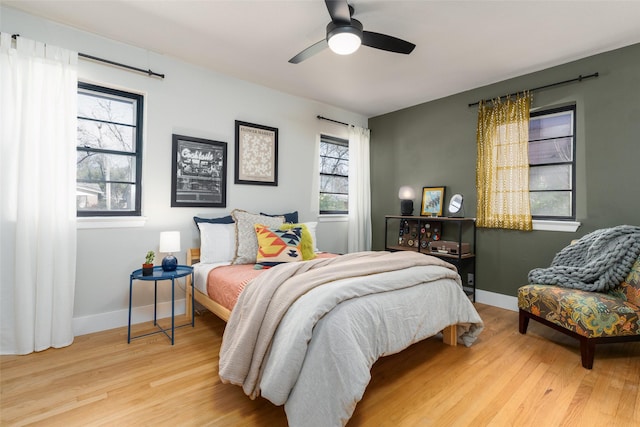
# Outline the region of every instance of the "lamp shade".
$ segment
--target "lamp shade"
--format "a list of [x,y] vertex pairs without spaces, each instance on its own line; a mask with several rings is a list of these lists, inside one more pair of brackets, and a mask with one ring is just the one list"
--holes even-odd
[[415,192],[413,188],[409,186],[401,186],[399,190],[399,195],[398,195],[401,200],[411,200],[415,198]]
[[159,252],[164,253],[172,253],[181,251],[180,244],[180,231],[167,231],[160,233],[160,237]]

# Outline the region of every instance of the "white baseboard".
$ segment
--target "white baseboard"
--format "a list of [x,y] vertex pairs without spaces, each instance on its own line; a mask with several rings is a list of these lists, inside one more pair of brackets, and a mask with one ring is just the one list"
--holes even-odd
[[[72,323],[74,334],[76,336],[127,326],[128,322],[128,309],[82,317],[73,318]],[[153,320],[153,305],[133,307],[132,312],[132,324],[147,322]],[[158,303],[157,314],[158,319],[166,318],[171,316],[171,301]],[[185,299],[177,299],[175,302],[175,314],[176,316],[185,314]]]
[[513,311],[518,311],[517,297],[476,289],[476,301],[480,303],[489,305]]

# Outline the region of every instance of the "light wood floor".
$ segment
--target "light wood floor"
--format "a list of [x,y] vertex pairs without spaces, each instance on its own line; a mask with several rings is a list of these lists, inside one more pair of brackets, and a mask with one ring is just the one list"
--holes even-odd
[[[593,371],[581,368],[577,342],[533,321],[526,336],[517,332],[517,313],[477,304],[478,311],[487,326],[472,348],[444,346],[437,337],[425,340],[398,354],[382,358],[372,368],[372,379],[348,426],[627,426],[640,425],[640,342],[597,346]],[[196,328],[178,328],[173,348],[165,336],[155,335],[126,343],[126,327],[79,337],[72,346],[24,356],[0,356],[1,416],[1,426],[35,425],[64,426],[108,425],[113,426],[145,425],[154,426],[287,426],[284,410],[263,399],[252,401],[237,386],[221,384],[217,376],[218,355],[224,323],[209,312],[196,318]]]

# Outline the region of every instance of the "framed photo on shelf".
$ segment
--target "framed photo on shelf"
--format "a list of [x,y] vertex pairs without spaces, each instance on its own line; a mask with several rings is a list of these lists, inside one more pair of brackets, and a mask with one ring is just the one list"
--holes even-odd
[[235,184],[245,184],[278,186],[278,129],[270,127],[235,120]]
[[227,143],[217,141],[172,134],[172,170],[171,207],[226,207],[227,147]]
[[445,194],[445,189],[444,185],[439,187],[423,187],[422,201],[421,206],[421,216],[442,216],[443,210],[443,206]]

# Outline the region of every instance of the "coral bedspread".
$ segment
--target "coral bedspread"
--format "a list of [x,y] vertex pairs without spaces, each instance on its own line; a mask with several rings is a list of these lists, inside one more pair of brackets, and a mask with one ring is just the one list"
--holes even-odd
[[244,264],[239,265],[232,265],[222,266],[211,269],[207,277],[207,293],[210,298],[231,311],[236,303],[239,296],[248,282],[255,278],[263,272],[263,270],[255,270],[252,265]]
[[[239,296],[248,282],[257,277],[262,273],[266,271],[261,269],[256,270],[253,264],[239,264],[237,265],[220,265],[213,268],[209,267],[206,283],[206,292],[209,298],[231,311],[236,304]],[[318,253],[316,258],[332,258],[338,256],[330,253]]]

